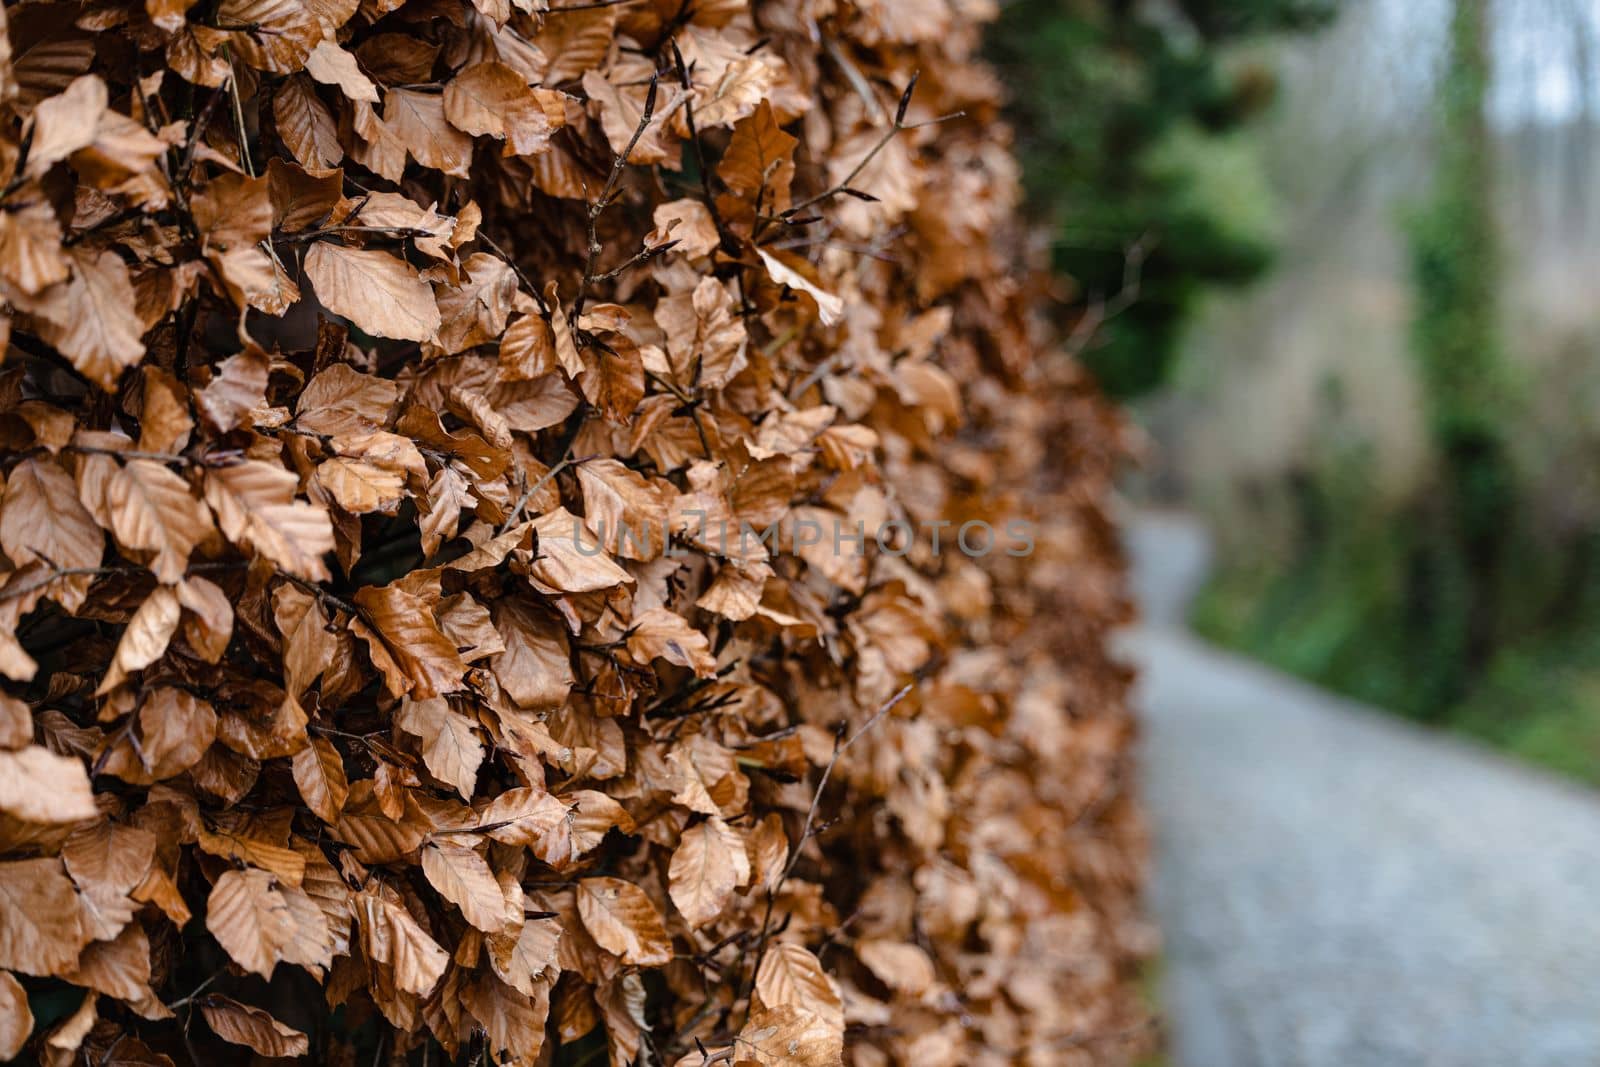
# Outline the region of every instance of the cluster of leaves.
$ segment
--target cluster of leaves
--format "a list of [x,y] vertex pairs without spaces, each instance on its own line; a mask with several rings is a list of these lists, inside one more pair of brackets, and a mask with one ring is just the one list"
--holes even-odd
[[[231,1046],[325,1062],[876,1064],[1084,1063],[1118,1059],[1136,1019],[1130,972],[1146,937],[1135,904],[1142,836],[1127,786],[1126,680],[1102,647],[1123,609],[1105,504],[1120,426],[1070,360],[1053,357],[1029,312],[1037,289],[1016,266],[1015,183],[969,6],[933,0],[605,0],[92,0],[11,5],[0,50],[0,287],[6,302],[0,550],[0,1056],[103,1065],[220,1062]],[[1040,522],[1034,555],[965,557],[946,544],[810,543],[794,526],[1010,520]]]

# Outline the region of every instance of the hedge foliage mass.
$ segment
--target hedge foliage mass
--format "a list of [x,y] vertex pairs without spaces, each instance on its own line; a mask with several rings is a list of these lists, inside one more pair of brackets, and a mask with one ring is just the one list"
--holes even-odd
[[[0,42],[0,278],[8,343],[0,375],[0,674],[0,1054],[54,1064],[220,1063],[246,1052],[325,1063],[1060,1064],[1119,1061],[1140,1027],[1131,971],[1147,937],[1134,906],[1142,832],[1129,796],[1124,678],[1102,645],[1125,611],[1105,507],[1120,424],[1038,327],[995,76],[973,58],[985,4],[955,0],[640,0],[549,8],[540,0],[93,0],[10,4]],[[958,526],[1035,522],[1031,555],[956,550]],[[862,524],[865,541],[802,536]]]

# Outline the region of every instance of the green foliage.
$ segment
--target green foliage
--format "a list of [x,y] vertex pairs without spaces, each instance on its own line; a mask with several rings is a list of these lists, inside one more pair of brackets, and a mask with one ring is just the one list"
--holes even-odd
[[1192,621],[1199,632],[1212,640],[1238,647],[1283,669],[1355,698],[1414,717],[1426,717],[1430,705],[1426,695],[1455,672],[1453,661],[1441,662],[1418,645],[1409,615],[1407,562],[1414,541],[1370,504],[1373,458],[1368,447],[1340,442],[1331,434],[1318,446],[1319,467],[1296,475],[1290,487],[1293,510],[1289,546],[1282,556],[1262,551],[1232,559],[1209,584],[1195,605]]
[[1425,703],[1441,708],[1461,698],[1479,666],[1486,662],[1498,640],[1501,583],[1516,505],[1516,484],[1504,428],[1506,386],[1497,320],[1499,257],[1493,210],[1491,149],[1485,107],[1489,81],[1486,0],[1455,0],[1451,21],[1449,57],[1440,95],[1440,144],[1433,200],[1411,227],[1416,315],[1413,343],[1440,477],[1440,488],[1421,508],[1427,538],[1416,546],[1411,562],[1416,640],[1432,658],[1455,666],[1440,673],[1440,684],[1424,695]]
[[1600,649],[1593,640],[1600,615],[1591,609],[1577,621],[1552,630],[1530,629],[1524,637],[1498,650],[1457,702],[1442,709],[1422,702],[1439,686],[1437,675],[1454,667],[1419,654],[1405,624],[1396,554],[1382,551],[1358,560],[1324,553],[1308,570],[1279,571],[1261,567],[1233,567],[1215,577],[1196,604],[1191,621],[1202,635],[1362,701],[1416,718],[1431,720],[1563,774],[1600,785]]
[[1309,28],[1331,13],[1329,0],[1190,0],[1179,5],[1184,19],[1159,18],[1144,6],[1102,0],[1019,0],[1009,4],[991,36],[991,51],[1007,77],[1030,199],[1055,225],[1054,266],[1077,280],[1087,301],[1115,301],[1130,281],[1129,255],[1138,249],[1137,300],[1107,323],[1085,358],[1110,393],[1127,399],[1166,381],[1186,317],[1206,285],[1249,282],[1269,264],[1275,232],[1269,198],[1250,149],[1235,133],[1272,98],[1273,75],[1261,65],[1230,63],[1228,45],[1268,31]]

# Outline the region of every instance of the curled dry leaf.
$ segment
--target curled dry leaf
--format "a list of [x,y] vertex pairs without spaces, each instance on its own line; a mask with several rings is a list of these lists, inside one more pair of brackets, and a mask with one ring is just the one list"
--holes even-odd
[[552,916],[536,917],[530,916],[524,921],[520,930],[514,933],[491,933],[486,940],[491,964],[496,974],[506,983],[527,996],[535,996],[542,976],[547,975],[556,963],[561,929]]
[[98,995],[91,991],[86,993],[72,1013],[47,1032],[43,1042],[44,1058],[60,1063],[69,1063],[76,1058],[85,1039],[98,1021]]
[[12,751],[23,748],[31,743],[34,736],[32,715],[31,710],[25,702],[0,693],[0,748]]
[[716,674],[716,663],[709,650],[709,642],[704,634],[690,627],[687,621],[680,616],[664,608],[653,608],[634,620],[627,643],[630,651],[642,660],[660,659],[692,670],[702,678]]
[[395,983],[402,989],[416,996],[427,996],[443,976],[449,957],[432,937],[405,908],[368,891],[359,898],[356,911],[361,923],[363,947],[371,960],[392,968]]
[[354,56],[329,40],[325,39],[318,43],[306,59],[305,70],[318,82],[339,87],[349,99],[376,103],[380,100],[377,87],[360,69]]
[[72,273],[68,280],[49,287],[24,306],[37,318],[40,336],[61,351],[85,377],[108,392],[115,389],[123,371],[139,361],[146,352],[141,339],[142,323],[134,309],[135,295],[128,269],[122,259],[112,251],[95,252],[82,246],[74,246],[67,251]]
[[825,292],[803,275],[773,254],[761,249],[758,253],[772,280],[780,285],[803,292],[815,302],[819,316],[824,325],[832,326],[842,321],[844,310],[844,301],[836,295]]
[[667,504],[662,488],[615,459],[601,458],[586,462],[578,467],[578,479],[582,490],[585,508],[584,523],[609,552],[630,559],[647,561],[659,555],[666,547],[662,542],[668,514]]
[[464,799],[470,799],[474,791],[477,772],[484,758],[484,747],[466,717],[451,709],[443,697],[406,700],[396,722],[399,727],[421,739],[423,760],[431,774],[454,787]]
[[247,545],[290,574],[314,580],[328,577],[322,555],[333,548],[332,525],[325,509],[294,499],[298,480],[290,471],[264,462],[248,461],[206,471],[205,496],[224,535],[237,543]]
[[350,791],[341,756],[335,746],[326,738],[312,737],[306,747],[293,757],[292,766],[294,781],[307,806],[321,819],[329,823],[335,823]]
[[375,662],[382,667],[392,696],[409,694],[418,701],[426,701],[459,688],[466,666],[455,646],[440,629],[427,600],[392,584],[387,586],[363,588],[357,595],[356,602],[372,629],[363,633]]
[[551,135],[564,121],[565,112],[559,96],[544,90],[531,90],[524,77],[502,62],[489,61],[468,67],[445,85],[443,99],[445,116],[454,127],[468,134],[489,136],[507,141],[511,151],[518,155],[531,155],[546,149]]
[[240,425],[249,413],[262,404],[269,379],[270,362],[262,352],[247,350],[224,359],[215,370],[211,381],[194,395],[194,405],[215,430],[224,433]]
[[277,963],[285,962],[308,966],[326,965],[330,939],[325,917],[302,891],[279,882],[273,874],[262,870],[228,870],[217,881],[207,902],[206,927],[240,967],[269,979]]
[[97,692],[102,695],[116,687],[131,673],[143,670],[163,655],[176,631],[180,615],[180,605],[176,591],[171,586],[162,586],[153,591],[132,615],[119,640],[114,657]]
[[217,733],[217,717],[211,705],[183,690],[160,685],[147,693],[137,713],[137,733],[131,724],[102,757],[103,771],[133,784],[148,785],[179,775],[196,764],[215,740]]
[[265,1057],[299,1057],[309,1053],[309,1040],[307,1035],[280,1022],[265,1010],[247,1005],[218,994],[205,994],[196,1003],[207,1023],[218,1036],[231,1043],[245,1046]]
[[318,97],[311,79],[302,75],[287,79],[278,86],[273,96],[273,111],[277,128],[286,148],[301,165],[310,171],[336,165],[344,156],[334,117]]
[[36,560],[61,569],[93,568],[99,564],[104,550],[104,534],[80,501],[72,479],[55,460],[43,457],[25,459],[10,471],[0,512],[0,547],[18,567]]
[[557,860],[557,853],[551,849],[567,825],[570,813],[568,806],[557,797],[529,787],[517,787],[503,791],[479,810],[477,825],[486,835],[501,843],[528,847],[539,858],[553,865]]
[[139,828],[124,826],[103,820],[96,824],[78,828],[62,845],[62,859],[80,895],[80,910],[84,928],[97,940],[113,939],[133,918],[138,906],[130,894],[142,884],[152,865],[157,843],[153,834]]
[[536,1054],[544,1044],[544,1027],[549,1011],[549,983],[536,983],[533,994],[525,994],[503,982],[493,974],[480,974],[464,992],[463,1001],[475,1018],[482,1022],[493,1056],[503,1059],[515,1050]]
[[926,952],[916,945],[877,939],[868,939],[857,943],[856,954],[873,974],[895,991],[915,995],[925,992],[934,982],[935,974],[932,963]]
[[75,984],[84,986],[102,995],[123,1000],[148,1017],[165,1017],[167,1010],[156,1001],[149,985],[152,973],[149,942],[142,926],[130,920],[110,939],[93,941],[83,949],[75,966],[67,977]]

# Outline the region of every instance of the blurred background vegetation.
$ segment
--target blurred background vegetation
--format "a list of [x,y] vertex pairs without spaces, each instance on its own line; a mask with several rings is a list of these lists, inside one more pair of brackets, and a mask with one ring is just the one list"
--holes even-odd
[[1157,446],[1130,493],[1204,513],[1219,541],[1219,570],[1195,609],[1202,633],[1339,691],[1421,720],[1460,729],[1572,774],[1600,781],[1600,302],[1591,293],[1600,251],[1596,116],[1600,4],[1583,0],[1016,0],[1006,5],[990,46],[1008,81],[1031,200],[1054,232],[1054,263],[1079,286],[1062,320],[1109,391],[1130,402]]
[[1255,141],[1243,131],[1273,100],[1275,77],[1269,65],[1232,52],[1233,47],[1271,32],[1316,26],[1328,20],[1333,0],[1194,0],[1166,5],[1103,0],[1012,0],[990,37],[992,55],[1006,76],[1030,200],[1054,224],[1054,265],[1081,287],[1083,299],[1104,319],[1084,357],[1109,393],[1126,400],[1160,387],[1174,366],[1189,316],[1207,285],[1242,283],[1259,277],[1270,262],[1280,224]]

